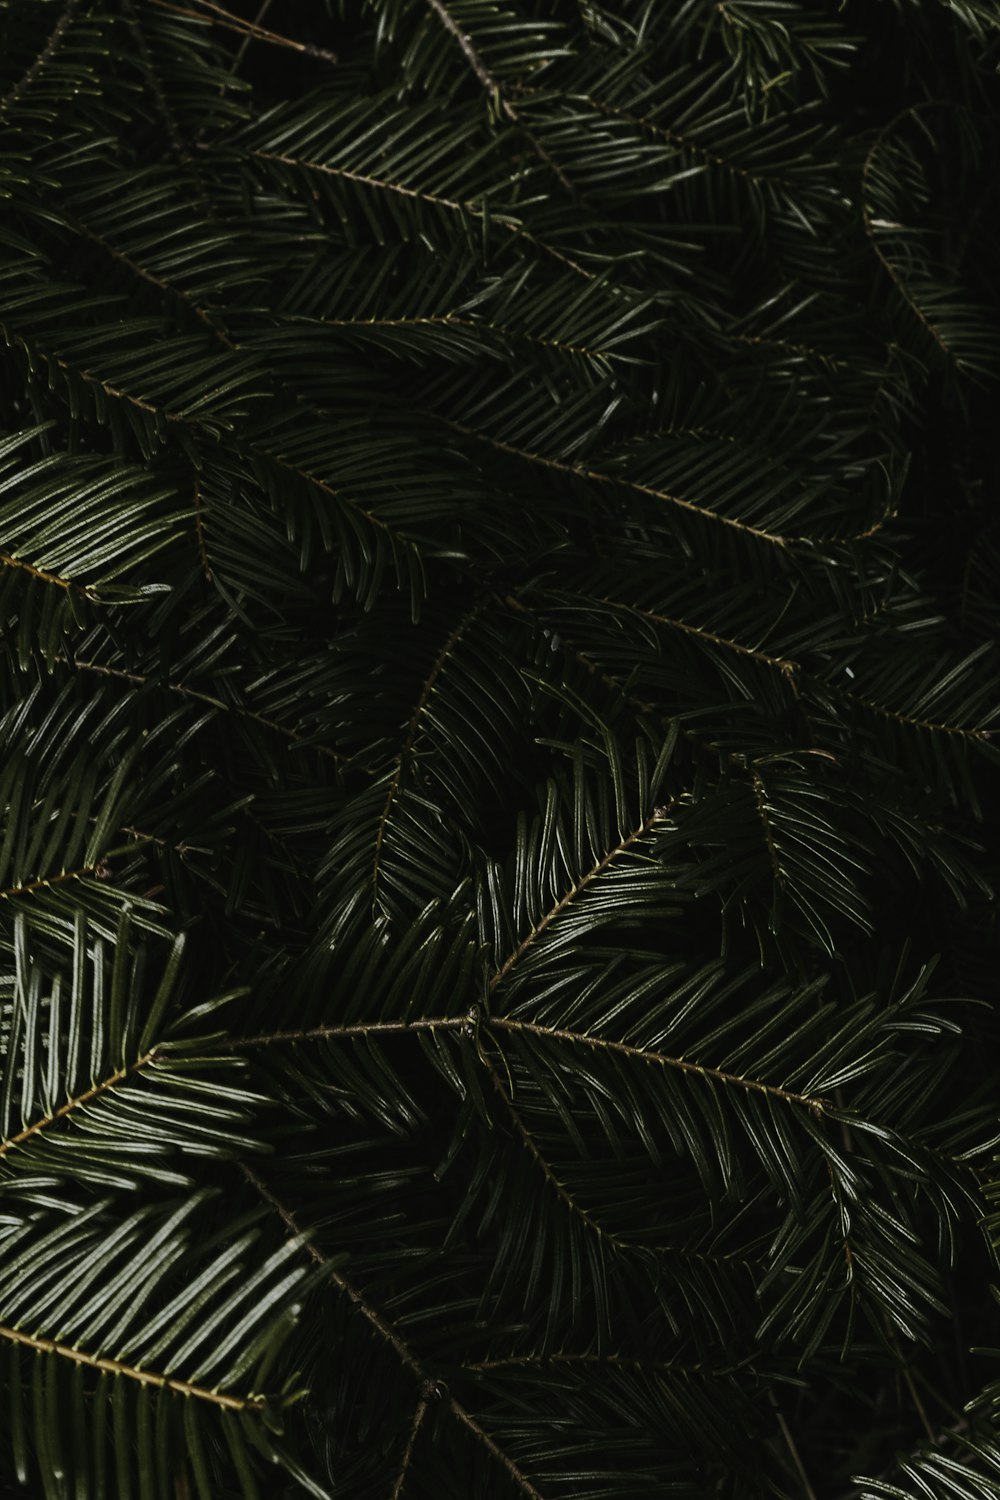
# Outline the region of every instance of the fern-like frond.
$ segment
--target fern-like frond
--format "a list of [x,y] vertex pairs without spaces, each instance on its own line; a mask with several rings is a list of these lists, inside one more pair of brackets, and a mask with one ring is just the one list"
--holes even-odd
[[49,974],[32,956],[25,917],[14,919],[14,971],[2,982],[5,1067],[0,1105],[0,1190],[5,1198],[46,1197],[61,1183],[133,1189],[145,1178],[177,1187],[190,1185],[190,1176],[177,1168],[187,1158],[226,1156],[254,1148],[245,1128],[260,1097],[244,1085],[222,1082],[216,1061],[200,1058],[198,1039],[169,1038],[183,1018],[172,1015],[184,943],[178,938],[157,981],[146,978],[146,950],[131,943],[127,907],[110,954],[103,939],[89,936],[84,912],[79,913],[65,969]]
[[163,1210],[139,1209],[115,1223],[105,1200],[68,1215],[43,1217],[5,1234],[0,1301],[0,1339],[6,1346],[4,1385],[13,1436],[13,1470],[22,1483],[35,1482],[46,1497],[59,1495],[67,1461],[96,1486],[139,1484],[146,1490],[193,1483],[200,1497],[211,1494],[212,1448],[225,1445],[251,1494],[255,1449],[268,1453],[268,1429],[279,1431],[284,1391],[267,1397],[257,1386],[289,1334],[310,1276],[307,1268],[292,1266],[295,1243],[280,1246],[248,1273],[246,1258],[261,1241],[260,1224],[246,1219],[227,1235],[195,1235],[207,1197],[199,1193]]

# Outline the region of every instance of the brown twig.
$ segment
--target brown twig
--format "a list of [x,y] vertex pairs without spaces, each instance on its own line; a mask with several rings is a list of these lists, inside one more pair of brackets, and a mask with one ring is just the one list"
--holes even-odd
[[571,463],[518,447],[488,434],[442,417],[435,413],[442,424],[462,434],[522,460],[603,485],[616,485],[664,502],[747,535],[751,535],[781,548],[806,539],[796,536],[788,536],[766,531],[680,496],[646,485],[622,475],[609,474],[591,469],[581,464]]
[[518,945],[507,957],[489,980],[488,988],[491,993],[499,985],[522,955],[560,914],[596,879],[607,870],[614,860],[646,836],[659,820],[663,819],[669,811],[669,807],[658,807],[635,829],[610,850],[576,881],[572,887],[542,916],[538,922]]
[[243,1399],[208,1389],[186,1381],[166,1376],[110,1358],[91,1355],[79,1349],[48,1338],[28,1334],[18,1329],[0,1325],[0,1337],[27,1347],[38,1353],[52,1353],[80,1365],[103,1372],[131,1379],[141,1384],[167,1390],[233,1411],[260,1410],[264,1405],[264,1397]]
[[426,0],[428,4],[449,34],[453,36],[475,76],[509,122],[518,129],[538,156],[553,173],[565,190],[576,196],[575,189],[559,165],[530,129],[525,126],[514,106],[504,95],[500,83],[489,70],[469,36],[463,32],[444,4],[442,0]]
[[[193,0],[194,4],[209,12],[213,21],[221,27],[245,37],[247,42],[255,40],[291,50],[333,64],[337,63],[338,57],[333,52],[310,43],[300,42],[264,28],[257,23],[233,14],[211,0]],[[208,19],[197,11],[175,3],[171,0],[148,0],[151,4],[168,11],[201,20]],[[264,6],[258,16],[264,13],[269,6]]]
[[391,1500],[400,1500],[418,1434],[428,1410],[428,1398],[422,1395],[416,1406],[408,1438],[403,1455],[400,1470],[393,1488]]
[[50,1114],[34,1122],[17,1134],[0,1142],[0,1156],[4,1155],[44,1129],[78,1109],[83,1107],[124,1080],[155,1061],[158,1049],[154,1047],[127,1066],[116,1071],[107,1078],[66,1102]]
[[[205,703],[213,707],[253,721],[295,742],[302,741],[307,738],[296,730],[239,705],[229,703],[181,683],[168,682],[156,685],[164,690]],[[60,657],[56,659],[74,668],[126,681],[136,686],[143,686],[156,680],[150,677],[78,658]],[[319,744],[314,744],[309,747],[338,762],[342,759],[332,748]]]

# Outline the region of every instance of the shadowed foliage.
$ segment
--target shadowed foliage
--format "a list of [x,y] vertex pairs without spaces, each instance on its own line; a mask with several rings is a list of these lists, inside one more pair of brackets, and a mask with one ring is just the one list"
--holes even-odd
[[1000,1496],[996,1312],[998,1023],[996,1013],[1000,694],[996,443],[1000,8],[991,0],[283,0],[5,0],[0,23],[0,1490],[50,1500],[633,1500],[984,1500]]

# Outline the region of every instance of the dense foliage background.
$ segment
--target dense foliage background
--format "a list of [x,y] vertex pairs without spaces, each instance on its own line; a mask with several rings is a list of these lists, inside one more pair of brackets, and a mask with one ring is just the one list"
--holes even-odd
[[3,1492],[72,1500],[330,1496],[337,1500],[593,1500],[623,1497],[970,1500],[1000,1496],[996,1332],[998,754],[997,310],[1000,9],[993,0],[316,0],[9,0],[0,7],[0,1042],[0,1483]]

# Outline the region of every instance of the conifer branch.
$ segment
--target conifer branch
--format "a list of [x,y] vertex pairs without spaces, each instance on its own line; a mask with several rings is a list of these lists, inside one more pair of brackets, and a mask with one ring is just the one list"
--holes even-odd
[[636,127],[700,158],[708,166],[720,168],[757,186],[766,185],[778,187],[791,191],[795,188],[793,183],[776,175],[756,173],[725,156],[706,147],[691,136],[672,127],[665,127],[650,118],[635,115],[585,94],[580,97],[582,102],[604,116]]
[[486,1067],[494,1088],[501,1100],[518,1138],[541,1173],[547,1184],[561,1203],[603,1242],[607,1243],[617,1250],[628,1248],[628,1242],[608,1231],[585,1209],[579,1204],[560,1179],[525,1123],[519,1109],[504,1087],[500,1075],[492,1062],[484,1052],[480,1051],[479,1056]]
[[823,1099],[797,1093],[759,1079],[736,1074],[619,1041],[561,1028],[551,1027],[507,1016],[491,1016],[481,1024],[489,1031],[499,1030],[516,1035],[526,1035],[609,1052],[633,1058],[644,1063],[674,1069],[728,1086],[753,1092],[805,1108],[814,1115],[821,1116],[826,1112],[827,1104]]
[[[254,22],[233,14],[211,0],[193,0],[194,4],[208,12],[212,21],[221,27],[251,40],[259,41],[332,64],[339,62],[335,53],[311,43],[300,42],[263,27]],[[172,0],[150,0],[151,4],[168,11],[201,20],[207,19],[196,10],[177,4]]]
[[44,44],[27,69],[8,92],[0,101],[0,113],[4,112],[17,101],[56,53],[79,5],[79,0],[65,0],[63,9]]
[[33,1350],[37,1353],[53,1354],[72,1363],[148,1386],[171,1392],[231,1411],[260,1411],[265,1405],[264,1397],[239,1398],[189,1382],[160,1374],[107,1357],[93,1355],[77,1348],[51,1339],[26,1333],[18,1329],[0,1325],[0,1337]]
[[430,327],[459,328],[477,333],[492,333],[501,337],[522,341],[596,362],[614,360],[620,357],[612,350],[602,350],[554,338],[548,338],[529,330],[496,323],[486,319],[478,320],[447,312],[446,314],[403,317],[339,318],[334,319],[316,318],[298,315],[283,315],[282,322],[348,330],[386,329]]
[[[563,1028],[551,1027],[510,1016],[492,1015],[481,1020],[480,1025],[487,1031],[529,1036],[607,1051],[648,1064],[674,1069],[728,1086],[757,1093],[808,1109],[814,1115],[824,1115],[828,1106],[824,1099],[795,1092],[759,1079],[736,1074],[623,1042]],[[451,1017],[422,1017],[405,1021],[379,1021],[321,1026],[294,1031],[281,1031],[244,1038],[227,1039],[226,1046],[228,1050],[242,1050],[320,1040],[346,1040],[409,1035],[432,1031],[449,1032],[467,1032],[475,1023],[468,1014]]]
[[[151,676],[131,672],[76,657],[57,657],[59,661],[78,670],[94,673],[127,682],[137,687],[153,683],[162,690],[180,695],[257,723],[295,742],[305,741],[307,737],[298,731],[237,704],[230,703],[182,683],[168,682],[161,683]],[[326,757],[339,762],[342,757],[330,747],[311,742],[309,748]]]
[[494,1489],[509,1500],[649,1493],[973,1493],[1000,1478],[1000,1445],[965,1351],[989,1288],[981,1227],[1000,1245],[993,1000],[1000,677],[989,389],[996,362],[996,98],[986,0],[897,0],[881,7],[614,0],[368,0],[284,11],[272,0],[0,0],[0,109],[11,143],[0,165],[0,655],[1,1177],[0,1470],[28,1494],[325,1492],[386,1500]]
[[428,1398],[422,1395],[416,1405],[400,1467],[392,1492],[391,1500],[401,1500],[407,1475],[419,1432],[428,1411]]
[[201,485],[200,476],[196,470],[193,476],[193,495],[194,521],[197,544],[203,575],[209,583],[212,579],[212,572],[208,557],[205,532],[204,509],[201,497]]
[[338,487],[334,486],[308,470],[254,442],[247,442],[243,445],[247,452],[268,462],[302,480],[336,501],[340,505],[345,505],[369,522],[375,528],[398,541],[406,543],[412,540],[346,494]]
[[222,328],[216,324],[210,310],[193,301],[185,291],[169,280],[156,275],[117,247],[75,215],[64,214],[65,222],[78,234],[100,248],[115,262],[125,267],[130,274],[174,298],[192,314],[208,331],[219,344],[230,353],[237,348]]
[[940,733],[981,742],[990,742],[996,737],[993,731],[923,719],[893,708],[850,690],[839,689],[841,695],[883,717],[891,719],[901,724],[935,733]]
[[744,344],[753,348],[774,348],[796,355],[802,355],[813,359],[824,368],[840,370],[845,372],[852,371],[855,367],[848,361],[829,354],[809,344],[766,336],[734,333],[730,335],[734,342]]
[[803,538],[772,533],[758,528],[693,501],[633,480],[624,475],[610,474],[592,469],[582,464],[570,463],[519,447],[463,424],[438,416],[442,425],[524,461],[590,481],[596,484],[618,486],[660,501],[744,534],[749,535],[783,549],[792,544],[802,542]]
[[755,805],[764,835],[773,874],[774,883],[777,888],[782,888],[786,882],[780,859],[775,843],[767,802],[767,794],[765,785],[757,770],[753,768],[751,775]]
[[499,985],[522,956],[544,932],[550,924],[622,855],[648,835],[656,823],[668,815],[671,804],[656,808],[639,826],[608,851],[566,891],[562,897],[550,908],[510,954],[502,962],[487,982],[490,994]]
[[514,1462],[485,1430],[443,1386],[437,1382],[385,1317],[335,1268],[315,1245],[306,1240],[292,1213],[245,1163],[240,1165],[243,1174],[263,1199],[271,1205],[294,1237],[299,1240],[315,1262],[325,1267],[331,1280],[348,1298],[357,1310],[392,1349],[402,1364],[418,1379],[422,1399],[440,1393],[444,1398],[445,1407],[497,1461],[528,1500],[545,1500]]
[[63,578],[54,573],[38,567],[8,553],[0,552],[0,566],[22,570],[38,580],[67,591],[76,590],[90,602],[98,602],[86,587],[68,579]]
[[938,328],[920,305],[907,280],[891,258],[881,247],[877,233],[878,223],[870,201],[870,182],[876,154],[888,135],[913,108],[908,106],[883,125],[877,133],[865,157],[862,169],[862,214],[865,229],[874,254],[910,310],[944,355],[953,360],[955,355]]
[[106,1078],[63,1104],[48,1115],[39,1119],[10,1138],[0,1141],[0,1156],[5,1155],[48,1127],[72,1114],[76,1110],[83,1108],[136,1073],[155,1063],[160,1050],[155,1046],[127,1066],[117,1070]]
[[[472,202],[461,202],[370,175],[312,160],[294,157],[284,154],[253,149],[245,154],[259,160],[276,162],[282,165],[305,169],[418,202],[483,221],[486,210]],[[588,280],[595,280],[596,273],[582,266],[569,255],[534,235],[519,221],[507,215],[490,213],[488,222],[515,236],[572,269],[574,273]]]
[[[656,705],[631,693],[622,679],[605,671],[592,657],[568,640],[563,631],[558,631],[559,648],[567,651],[587,672],[618,693],[639,715],[656,714],[661,718],[665,718]],[[538,607],[527,603],[521,598],[508,593],[501,602],[514,613],[544,620],[544,616]]]
[[99,873],[101,866],[101,861],[68,871],[63,871],[52,876],[16,885],[0,891],[0,899],[11,899],[40,890],[49,888],[63,883]]
[[462,53],[476,77],[487,93],[510,123],[518,129],[538,156],[551,171],[565,190],[576,197],[575,190],[563,170],[531,130],[524,125],[516,109],[504,94],[498,81],[490,72],[471,39],[459,26],[442,0],[426,0],[447,32],[454,37]]
[[321,162],[254,148],[246,153],[253,159],[277,163],[281,165],[305,169],[392,195],[396,195],[456,213],[477,213],[470,205],[396,182]]
[[519,1492],[530,1500],[545,1500],[544,1496],[528,1479],[519,1467],[470,1413],[452,1398],[449,1402],[449,1409],[453,1415],[491,1455],[504,1470]]
[[601,596],[598,602],[622,609],[696,637],[760,662],[781,672],[794,688],[800,665],[789,659],[777,657],[706,629],[634,604],[626,604],[621,601]]
[[[674,720],[660,705],[640,697],[631,691],[627,680],[608,672],[588,654],[575,645],[560,628],[558,635],[559,649],[565,651],[589,673],[621,695],[625,702],[639,715],[655,715],[661,723],[668,725]],[[683,737],[704,757],[717,767],[720,759],[741,771],[745,770],[745,757],[726,749],[683,723],[679,728]],[[524,598],[507,595],[502,602],[515,613],[532,616],[540,620],[546,619],[543,613],[537,606],[525,602]]]
[[420,732],[422,718],[446,663],[469,626],[480,616],[489,603],[489,599],[483,599],[463,615],[449,634],[436,657],[420,689],[414,709],[408,722],[402,747],[397,757],[377,826],[372,873],[372,908],[374,913],[377,907],[381,852],[388,823],[416,742]]
[[132,0],[122,0],[129,28],[132,34],[140,64],[151,93],[157,105],[174,153],[181,164],[190,161],[190,153],[183,141],[175,114],[168,101],[147,42],[143,28]]
[[0,334],[9,347],[21,347],[29,357],[40,359],[52,367],[81,380],[85,384],[99,388],[105,395],[122,402],[153,417],[159,417],[170,423],[195,425],[182,413],[168,410],[123,390],[104,379],[31,341],[28,337],[0,321]]

